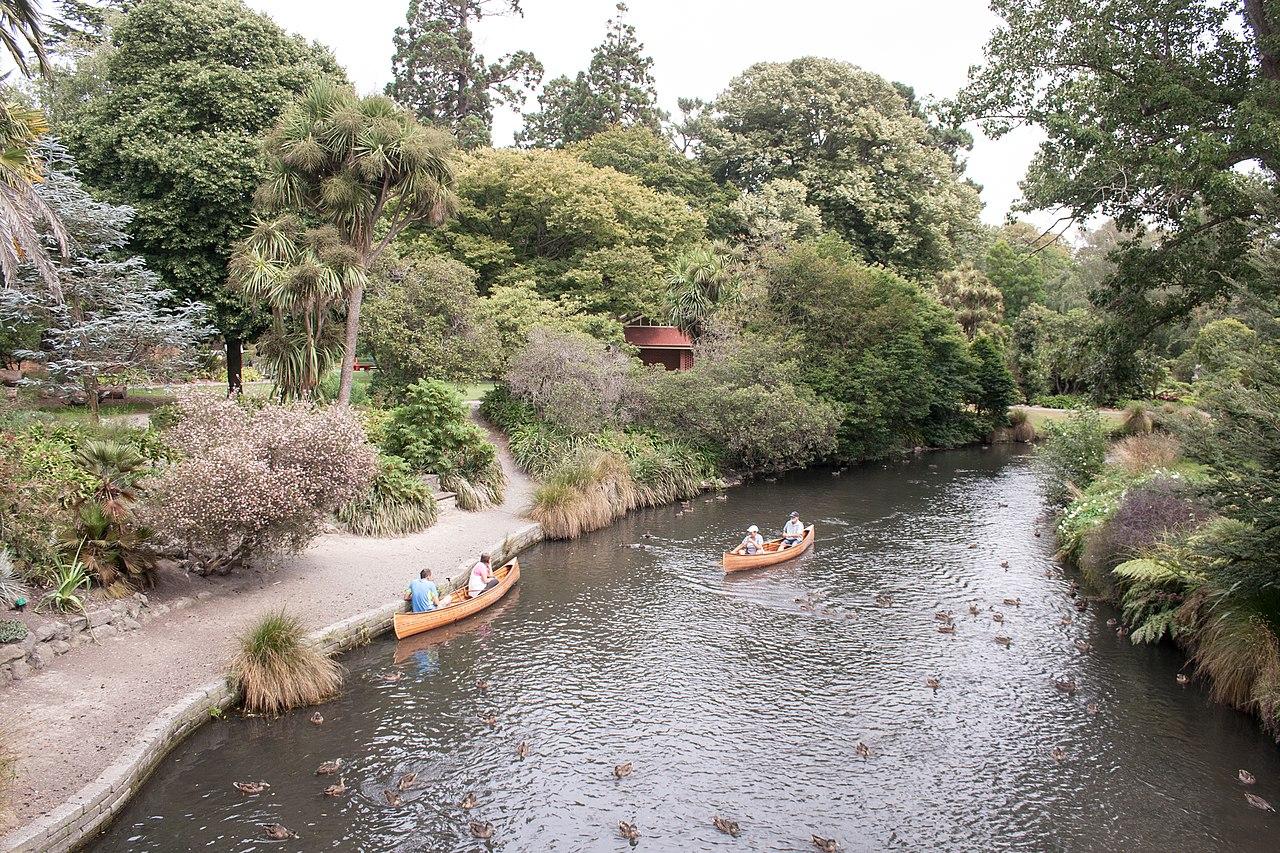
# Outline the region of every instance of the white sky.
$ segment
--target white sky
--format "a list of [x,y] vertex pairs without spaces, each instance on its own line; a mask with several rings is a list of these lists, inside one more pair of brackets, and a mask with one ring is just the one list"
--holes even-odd
[[[662,106],[674,113],[677,96],[714,97],[734,76],[756,61],[782,61],[808,54],[840,59],[914,87],[918,95],[949,96],[964,84],[968,67],[981,59],[982,48],[998,20],[987,8],[987,0],[764,0],[630,0],[629,19],[655,62],[654,73]],[[393,29],[402,24],[409,0],[365,0],[355,3],[326,0],[247,0],[249,5],[269,14],[287,29],[330,46],[361,92],[380,91],[389,79]],[[490,59],[517,49],[531,49],[546,67],[546,79],[584,69],[614,10],[615,0],[523,0],[524,17],[486,18],[477,34],[478,48]],[[984,139],[979,137],[968,159],[968,174],[983,186],[984,221],[999,224],[1019,194],[1017,185],[1039,140],[1037,131],[1024,130],[998,141]],[[509,144],[520,117],[507,111],[495,117],[495,145]]]

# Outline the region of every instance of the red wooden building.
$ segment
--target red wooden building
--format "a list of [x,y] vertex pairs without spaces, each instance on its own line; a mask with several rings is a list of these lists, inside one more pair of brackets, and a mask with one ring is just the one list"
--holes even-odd
[[670,370],[688,370],[693,364],[693,342],[687,334],[674,326],[653,324],[641,318],[630,320],[624,327],[624,337],[627,342],[638,349],[641,360],[648,365],[660,365]]

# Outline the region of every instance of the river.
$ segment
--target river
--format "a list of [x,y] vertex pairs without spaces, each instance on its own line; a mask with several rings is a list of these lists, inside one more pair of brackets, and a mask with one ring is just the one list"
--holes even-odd
[[[1202,686],[1175,683],[1183,657],[1171,647],[1134,646],[1105,623],[1118,614],[1094,603],[1078,614],[1064,573],[1055,565],[1035,475],[1023,451],[995,447],[924,455],[832,473],[816,470],[700,498],[690,505],[640,512],[575,543],[547,543],[522,554],[523,579],[505,601],[465,624],[399,644],[386,638],[346,655],[347,688],[312,726],[309,708],[276,720],[234,717],[205,726],[171,754],[94,848],[98,850],[218,850],[614,851],[627,849],[618,821],[635,823],[641,848],[656,851],[812,851],[811,834],[836,838],[842,850],[1126,851],[1280,849],[1280,817],[1250,808],[1236,772],[1247,768],[1259,781],[1250,790],[1280,807],[1280,751],[1249,716],[1213,704]],[[816,552],[785,566],[727,577],[719,569],[719,551],[750,522],[777,529],[793,508],[818,527]],[[347,795],[327,799],[316,765],[342,758]],[[278,820],[299,834],[297,841],[266,842],[257,825]],[[419,781],[392,807],[383,792],[410,771]],[[235,780],[266,780],[273,787],[257,797],[232,788]],[[743,833],[736,840],[712,827],[713,814],[736,820]],[[472,819],[493,824],[492,841],[473,840],[467,825]],[[954,612],[955,634],[939,633],[938,610]],[[457,806],[469,791],[479,803],[469,814]],[[1073,696],[1055,688],[1055,679],[1077,683]],[[625,761],[635,770],[618,780],[612,768]]]

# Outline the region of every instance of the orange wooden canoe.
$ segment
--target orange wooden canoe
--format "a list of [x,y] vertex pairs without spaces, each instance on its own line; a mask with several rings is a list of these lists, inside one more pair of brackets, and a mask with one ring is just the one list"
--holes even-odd
[[794,559],[812,547],[814,543],[815,534],[813,525],[808,525],[799,543],[786,549],[781,548],[782,538],[765,541],[762,552],[752,555],[725,552],[723,556],[723,567],[725,572],[731,572],[766,567]]
[[475,597],[470,596],[465,584],[453,593],[449,603],[434,610],[421,613],[395,613],[393,621],[396,638],[401,639],[450,624],[484,610],[502,598],[518,581],[520,573],[518,559],[513,560],[494,571],[494,577],[499,581],[498,585]]

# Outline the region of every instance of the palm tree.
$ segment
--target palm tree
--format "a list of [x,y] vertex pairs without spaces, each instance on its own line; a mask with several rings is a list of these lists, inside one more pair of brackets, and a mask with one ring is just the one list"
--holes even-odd
[[[346,310],[339,403],[349,402],[366,271],[404,229],[414,225],[441,225],[457,205],[452,189],[455,143],[447,133],[420,125],[413,115],[384,96],[357,97],[351,87],[326,81],[314,84],[282,117],[266,141],[269,171],[256,196],[257,207],[268,216],[291,214],[332,227],[355,253],[353,259],[362,272],[340,276]],[[304,291],[312,284],[297,280],[295,259],[307,257],[302,248],[271,253]]]
[[50,241],[65,256],[67,252],[67,237],[63,224],[35,188],[44,178],[44,162],[35,149],[39,139],[49,131],[44,113],[13,102],[0,102],[0,273],[8,286],[15,286],[21,266],[30,264],[55,297],[61,298],[57,271],[47,249]]
[[997,337],[1001,336],[1000,324],[1004,316],[1003,298],[1000,290],[980,271],[967,262],[958,267],[939,275],[934,287],[934,292],[939,302],[955,312],[956,318],[968,339],[972,341],[980,334],[987,334]]
[[28,49],[35,55],[40,73],[47,77],[52,74],[44,42],[43,19],[39,3],[28,0],[0,0],[0,41],[24,76],[33,76],[27,57]]
[[687,250],[673,261],[666,277],[669,321],[693,337],[698,338],[722,296],[728,281],[728,269],[724,256],[712,246],[702,246]]

